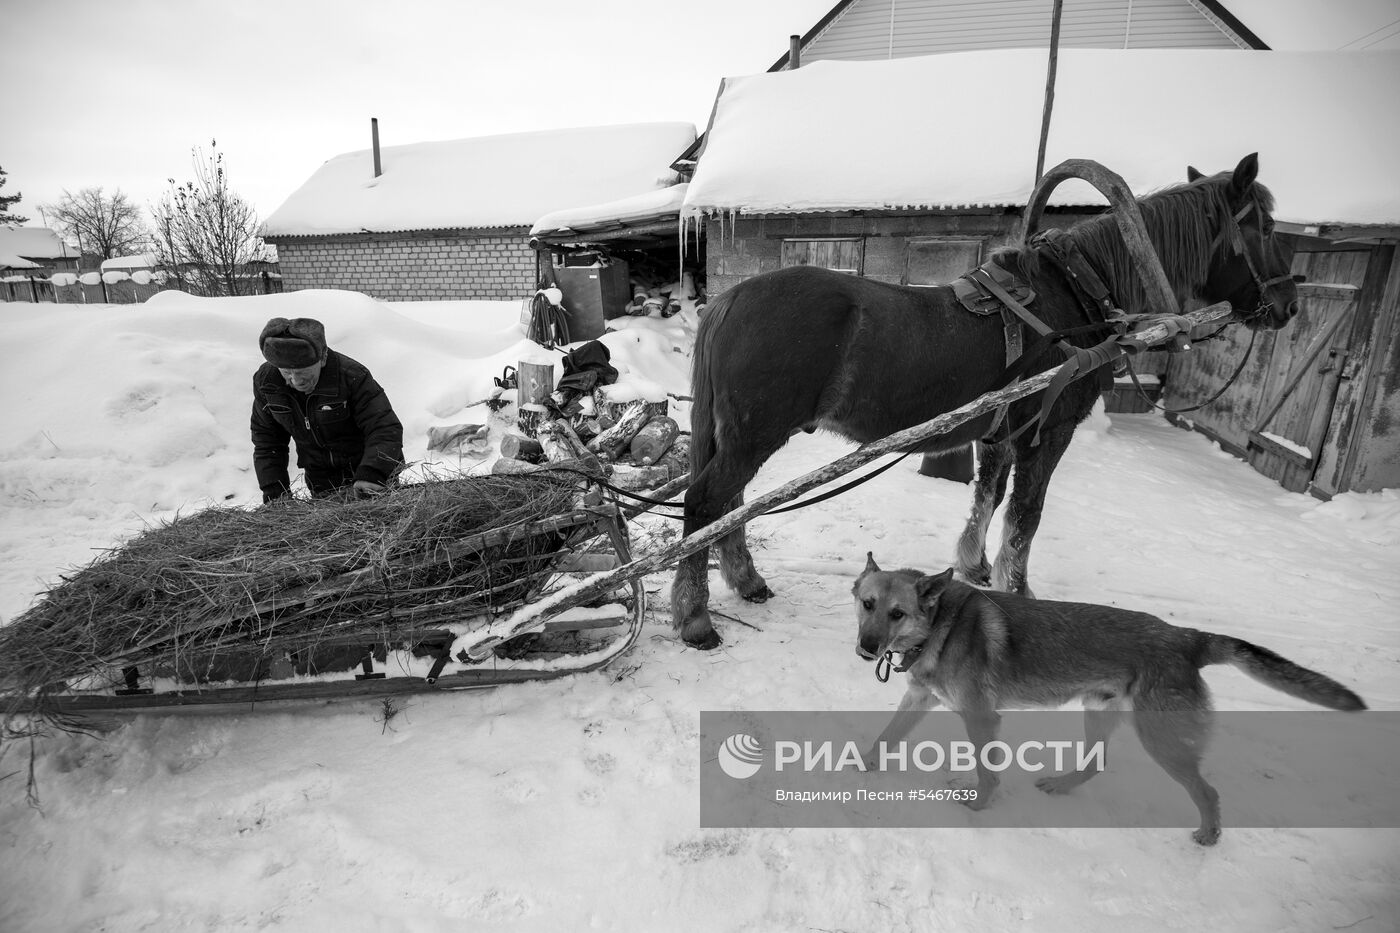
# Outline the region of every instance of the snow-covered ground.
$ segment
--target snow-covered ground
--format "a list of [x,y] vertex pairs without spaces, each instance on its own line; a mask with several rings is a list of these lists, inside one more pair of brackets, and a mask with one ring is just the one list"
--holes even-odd
[[[27,745],[10,746],[0,762],[0,931],[183,931],[742,930],[1329,931],[1400,930],[1400,830],[1247,830],[1229,826],[1216,849],[1193,846],[1185,830],[706,830],[698,828],[698,712],[707,709],[893,709],[903,685],[878,683],[855,653],[849,588],[870,549],[885,566],[946,567],[970,502],[967,486],[920,476],[914,459],[823,505],[754,522],[755,557],[778,596],[760,607],[741,602],[713,576],[714,607],[748,624],[720,621],[727,644],[712,654],[686,649],[668,629],[666,574],[648,578],[653,617],[637,648],[608,670],[558,681],[406,699],[389,722],[374,699],[125,717],[103,739],[57,735],[35,746],[41,810],[25,804]],[[428,426],[483,421],[492,376],[524,355],[515,303],[384,304],[350,293],[305,292],[280,296],[210,300],[171,295],[123,308],[0,305],[0,622],[20,614],[46,582],[151,522],[213,502],[256,503],[247,423],[258,330],[273,315],[323,319],[331,345],[369,365],[405,422],[407,456],[423,460]],[[1039,596],[1131,605],[1177,622],[1249,638],[1344,681],[1379,709],[1400,709],[1400,496],[1391,491],[1320,501],[1286,492],[1202,438],[1147,415],[1097,414],[1081,430],[1055,479],[1030,569]],[[681,318],[639,321],[606,338],[626,382],[687,392],[688,332]],[[766,466],[751,488],[761,492],[848,451],[843,441],[821,436],[799,438]],[[1221,666],[1205,672],[1221,709],[1303,709],[1304,705]],[[634,528],[639,551],[676,529],[657,518]]]

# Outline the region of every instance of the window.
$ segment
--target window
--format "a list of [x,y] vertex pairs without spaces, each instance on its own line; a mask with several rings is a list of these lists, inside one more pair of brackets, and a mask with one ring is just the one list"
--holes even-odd
[[782,241],[780,261],[783,268],[799,265],[811,265],[857,275],[863,274],[863,238],[824,238],[820,239],[786,239]]
[[982,241],[978,239],[929,238],[912,238],[907,242],[906,263],[903,284],[921,286],[929,286],[948,283],[977,267],[982,262]]

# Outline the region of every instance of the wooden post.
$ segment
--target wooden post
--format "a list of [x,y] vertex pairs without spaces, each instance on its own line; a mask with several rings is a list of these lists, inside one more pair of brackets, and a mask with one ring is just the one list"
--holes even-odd
[[1043,110],[1035,174],[1035,181],[1039,182],[1043,174],[1046,150],[1054,98],[1060,30],[1062,15],[1063,0],[1054,0],[1052,15],[1051,32]]

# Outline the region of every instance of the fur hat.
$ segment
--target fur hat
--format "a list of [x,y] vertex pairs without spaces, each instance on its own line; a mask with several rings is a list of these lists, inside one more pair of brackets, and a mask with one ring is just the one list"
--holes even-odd
[[259,346],[266,360],[278,369],[299,369],[312,366],[322,361],[326,350],[324,328],[321,322],[308,318],[287,319],[283,318],[273,318],[266,324],[259,338]]

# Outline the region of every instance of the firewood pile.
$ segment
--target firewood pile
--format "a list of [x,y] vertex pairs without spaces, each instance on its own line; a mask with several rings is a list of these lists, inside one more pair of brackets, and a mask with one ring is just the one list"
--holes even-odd
[[530,473],[552,463],[575,463],[608,479],[613,485],[633,491],[654,490],[689,471],[689,435],[681,432],[677,421],[668,415],[668,401],[655,402],[642,400],[612,403],[601,389],[594,394],[591,414],[576,405],[574,414],[545,419],[537,424],[522,420],[520,433],[505,434],[500,443],[501,456],[492,469],[496,473]]

